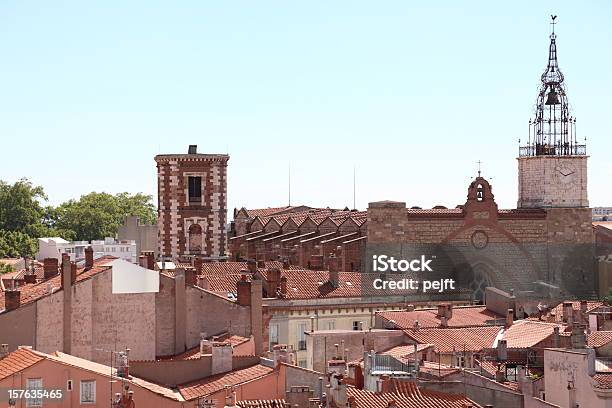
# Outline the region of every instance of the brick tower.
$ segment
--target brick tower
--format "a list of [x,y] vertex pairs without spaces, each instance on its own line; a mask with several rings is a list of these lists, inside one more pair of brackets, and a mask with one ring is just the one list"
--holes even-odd
[[226,253],[226,239],[225,228],[227,213],[227,163],[230,156],[221,154],[197,154],[197,145],[190,145],[187,154],[164,154],[155,156],[158,173],[158,247],[160,256],[168,258],[185,260],[197,255],[207,259],[215,259],[224,258]]
[[554,32],[554,16],[549,48],[548,65],[541,77],[541,84],[535,108],[535,117],[529,121],[530,129],[527,146],[520,146],[518,162],[519,189],[518,208],[588,208],[587,189],[587,164],[586,145],[578,144],[576,132],[576,118],[571,116],[564,83],[564,77],[559,68],[557,59],[556,36]]

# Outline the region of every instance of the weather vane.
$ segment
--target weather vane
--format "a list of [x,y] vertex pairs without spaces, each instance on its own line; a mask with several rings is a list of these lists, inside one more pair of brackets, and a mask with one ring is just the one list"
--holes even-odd
[[481,175],[481,166],[482,162],[479,160],[477,161],[478,167],[478,177],[482,176]]
[[556,22],[557,15],[551,15],[551,23],[550,23],[552,27],[552,36],[556,35],[554,31]]

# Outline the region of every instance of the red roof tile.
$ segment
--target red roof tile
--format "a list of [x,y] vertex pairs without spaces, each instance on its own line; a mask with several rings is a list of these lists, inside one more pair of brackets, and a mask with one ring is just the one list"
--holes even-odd
[[587,345],[596,348],[600,347],[609,343],[612,341],[612,331],[596,331],[590,333],[587,338]]
[[28,348],[20,348],[17,350],[10,353],[4,358],[0,360],[0,380],[8,377],[45,359]]
[[289,406],[284,399],[277,399],[273,400],[250,400],[236,401],[236,405],[241,408],[289,408]]
[[253,366],[207,377],[206,378],[178,386],[179,391],[183,397],[187,400],[203,397],[224,389],[227,385],[237,385],[257,379],[273,372],[272,368],[259,364]]
[[[420,309],[412,311],[395,311],[377,312],[377,315],[388,322],[387,324],[400,329],[412,329],[417,320],[420,328],[435,328],[440,327],[441,322],[440,318],[437,314],[437,308],[430,309]],[[505,322],[505,318],[489,310],[484,306],[461,306],[452,308],[452,316],[448,321],[448,327],[468,327],[492,325],[494,323],[499,324]]]
[[565,328],[564,326],[554,323],[549,323],[530,320],[517,320],[509,328],[504,331],[502,338],[507,341],[507,348],[527,348],[532,347],[551,336],[553,333],[555,327],[559,327],[561,333]]
[[387,408],[390,402],[394,402],[396,407],[407,408],[451,408],[480,407],[480,406],[464,396],[439,392],[416,387],[413,382],[404,382],[393,380],[394,391],[385,393],[377,393],[365,390],[361,390],[351,386],[347,387],[347,394],[349,398],[353,398],[356,404],[356,408]]
[[612,373],[597,373],[592,377],[597,383],[596,387],[598,388],[607,389],[612,389]]
[[455,351],[459,352],[464,351],[479,351],[483,349],[492,347],[494,341],[503,327],[498,326],[484,326],[480,327],[450,328],[421,329],[416,330],[409,329],[404,331],[405,334],[419,343],[430,344],[434,344],[435,350],[441,353],[449,353]]
[[[18,287],[21,293],[20,298],[20,305],[22,306],[36,301],[45,296],[50,294],[49,288],[56,291],[61,290],[61,273],[51,278],[31,284],[25,284]],[[99,273],[110,269],[112,267],[107,263],[118,258],[111,256],[104,256],[94,260],[94,266],[89,269],[81,268],[77,269],[76,283],[87,279]],[[0,310],[4,309],[4,292],[0,290]]]

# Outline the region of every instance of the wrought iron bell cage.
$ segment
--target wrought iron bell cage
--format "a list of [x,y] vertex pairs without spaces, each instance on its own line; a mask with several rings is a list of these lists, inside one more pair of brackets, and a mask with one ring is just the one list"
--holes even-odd
[[576,130],[576,118],[571,116],[564,81],[564,77],[558,66],[556,42],[556,36],[554,32],[555,16],[552,16],[553,31],[550,36],[548,63],[545,71],[542,76],[534,111],[535,116],[529,120],[529,133],[527,145],[520,147],[519,156],[561,156],[586,155],[586,144],[578,144]]

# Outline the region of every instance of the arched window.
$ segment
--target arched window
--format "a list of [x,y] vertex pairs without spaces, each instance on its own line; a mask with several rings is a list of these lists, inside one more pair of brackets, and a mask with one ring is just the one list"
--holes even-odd
[[191,253],[202,252],[202,227],[198,224],[194,224],[190,226],[188,231],[189,235],[189,250]]
[[482,184],[478,184],[477,189],[477,201],[481,202],[482,201],[484,200],[484,187]]

